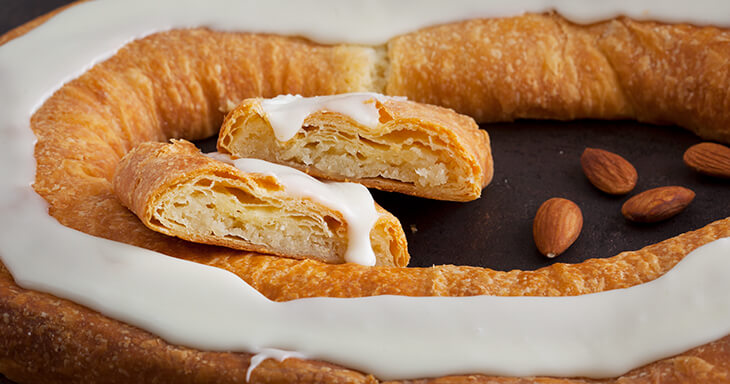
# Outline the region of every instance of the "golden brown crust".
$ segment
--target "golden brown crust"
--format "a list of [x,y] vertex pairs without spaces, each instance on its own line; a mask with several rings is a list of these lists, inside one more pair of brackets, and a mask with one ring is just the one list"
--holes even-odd
[[309,260],[276,259],[266,256],[237,257],[232,253],[218,253],[215,258],[196,255],[185,258],[232,271],[269,298],[284,301],[307,297],[325,296],[334,297],[354,297],[391,294],[414,296],[468,296],[485,294],[504,296],[560,296],[584,294],[629,287],[656,279],[668,271],[690,251],[716,239],[730,236],[730,217],[710,224],[698,230],[683,234],[637,251],[625,252],[610,258],[596,258],[577,264],[558,263],[533,271],[514,270],[507,272],[468,266],[441,265],[428,268],[365,267],[357,265],[325,265]]
[[[433,163],[415,164],[424,154],[410,161],[390,165],[387,177],[359,177],[337,173],[342,168],[349,170],[356,168],[350,164],[324,169],[318,168],[319,163],[313,163],[320,153],[308,153],[308,164],[301,160],[302,153],[307,147],[305,143],[316,143],[320,138],[306,140],[305,133],[301,131],[287,142],[279,142],[274,138],[273,129],[267,119],[259,98],[245,100],[225,117],[219,136],[217,150],[239,157],[254,157],[291,166],[317,177],[340,181],[351,180],[372,188],[403,193],[426,198],[456,201],[470,201],[480,197],[481,191],[492,179],[493,167],[489,135],[478,127],[472,118],[457,113],[450,109],[405,100],[393,99],[375,102],[380,117],[379,126],[362,131],[339,113],[327,112],[316,112],[308,116],[302,124],[310,129],[324,126],[339,132],[356,133],[354,139],[341,139],[337,159],[346,154],[345,148],[363,144],[367,149],[374,148],[373,153],[358,153],[358,156],[379,158],[381,164],[389,164],[390,157],[403,156],[415,146],[419,151],[428,148],[428,154],[435,154]],[[423,172],[436,165],[446,165],[447,178],[436,183],[421,183],[400,180],[391,175],[393,170],[408,171],[412,166]],[[364,138],[380,146],[368,147],[361,138]],[[252,136],[252,131],[262,129],[261,136]],[[290,153],[299,147],[299,158]],[[327,137],[337,137],[330,131],[326,131]],[[331,166],[332,162],[322,161],[324,166]],[[332,151],[334,146],[327,146],[326,151]],[[357,157],[351,161],[365,161]],[[410,144],[406,139],[415,140]]]
[[[156,212],[160,205],[160,199],[169,191],[183,184],[192,184],[202,176],[217,180],[244,193],[254,195],[262,200],[285,189],[274,177],[256,174],[247,174],[230,165],[203,155],[192,143],[182,140],[174,140],[170,144],[151,142],[143,143],[137,146],[121,159],[113,180],[113,189],[120,202],[136,214],[145,226],[160,233],[199,243],[223,246],[246,251],[259,252],[300,259],[304,257],[327,262],[345,263],[344,254],[335,255],[337,260],[326,259],[321,255],[291,254],[282,249],[224,236],[201,231],[187,226],[183,228],[166,226]],[[376,209],[379,216],[370,234],[376,258],[376,265],[405,267],[409,260],[405,235],[397,218],[376,204]],[[296,203],[304,214],[312,215],[315,209],[322,215],[330,214],[344,222],[341,214],[312,202],[304,203]],[[302,248],[301,244],[290,249]],[[302,243],[313,240],[314,236],[310,240],[304,239]]]
[[[203,352],[168,344],[153,335],[109,318],[74,303],[43,293],[22,289],[15,285],[5,267],[0,264],[0,344],[0,371],[9,378],[20,383],[93,383],[97,382],[116,383],[168,382],[181,383],[244,383],[251,355],[246,353]],[[362,374],[326,363],[288,359],[281,363],[270,360],[265,361],[252,372],[252,380],[259,382],[279,383],[290,382],[364,383],[376,381]]]
[[[471,295],[488,292],[495,294],[575,294],[636,285],[661,276],[696,246],[730,235],[730,218],[635,252],[627,252],[610,259],[596,259],[574,265],[557,264],[535,271],[496,272],[474,267],[442,266],[428,269],[364,268],[348,265],[335,266],[256,255],[241,258],[239,252],[216,247],[192,244],[151,232],[114,198],[110,182],[115,166],[124,153],[140,142],[183,136],[192,139],[209,136],[223,116],[219,109],[246,97],[271,96],[275,93],[323,94],[356,90],[338,85],[338,49],[347,56],[348,47],[329,48],[296,39],[192,30],[158,34],[126,46],[114,57],[58,90],[34,115],[30,125],[38,137],[36,191],[49,202],[50,213],[65,225],[98,236],[122,241],[211,265],[230,268],[272,299],[283,300],[304,296],[302,285],[318,283],[312,293],[351,296],[386,293]],[[242,382],[250,355],[241,353],[209,353],[171,346],[151,335],[63,299],[17,287],[6,269],[0,264],[0,372],[19,382]],[[643,367],[612,380],[596,380],[539,378],[448,377],[432,380],[436,382],[468,381],[504,383],[529,382],[603,382],[610,383],[671,382],[729,382],[730,373],[730,336]],[[269,359],[253,372],[255,382],[367,382],[375,379],[353,371],[314,361],[286,360],[283,364]],[[717,122],[727,118],[712,113],[690,121],[712,121],[702,133],[710,137],[728,138]],[[310,276],[327,269],[310,281],[276,281],[284,266]],[[604,25],[630,26],[638,32],[672,27],[619,20]],[[720,42],[724,31],[678,26],[678,36],[692,31],[712,35]],[[609,97],[599,110],[621,111],[624,102]],[[288,47],[295,61],[277,55],[273,45]],[[450,105],[454,99],[446,93],[438,103]],[[565,119],[581,115],[560,108]],[[288,62],[304,66],[300,72],[289,67]],[[717,107],[728,110],[725,98]],[[485,97],[484,105],[497,107]],[[484,79],[474,81],[485,89]],[[303,75],[313,70],[319,76]],[[380,283],[389,280],[398,284]]]
[[484,20],[476,20],[434,27],[394,38],[387,44],[391,66],[386,88],[386,94],[403,95],[417,101],[442,105],[474,117],[478,121],[509,121],[520,118],[557,119],[597,118],[610,119],[634,118],[640,121],[665,124],[672,123],[690,129],[702,137],[726,142],[730,140],[730,96],[726,90],[730,87],[727,60],[730,55],[730,31],[709,27],[702,28],[686,25],[669,25],[621,18],[588,26],[575,25],[555,14]]
[[[188,259],[234,271],[270,298],[284,300],[312,295],[357,296],[388,293],[414,295],[471,295],[485,293],[504,295],[520,294],[541,295],[579,294],[636,285],[660,276],[692,249],[720,237],[730,236],[730,219],[724,219],[703,228],[634,252],[627,252],[610,259],[596,259],[576,265],[557,264],[535,271],[500,272],[471,267],[443,266],[431,268],[369,268],[352,265],[329,266],[309,261],[301,261],[256,255],[240,258],[236,252],[217,248],[188,249]],[[147,333],[62,299],[17,287],[5,269],[0,267],[0,312],[7,315],[0,319],[0,352],[0,371],[20,381],[60,382],[64,378],[87,382],[97,381],[103,377],[110,382],[149,381],[155,379],[191,382],[240,382],[249,355],[200,352],[170,345]],[[730,375],[730,335],[719,340],[632,371],[620,378],[600,381],[541,378],[542,382],[644,382],[649,379],[665,382],[726,382]],[[269,360],[253,373],[256,380],[275,382],[292,375],[304,382],[365,382],[373,379],[348,370],[317,362],[286,360],[283,364]],[[468,379],[477,382],[509,383],[519,379],[473,376]],[[437,379],[445,382],[467,380],[464,377]],[[101,362],[116,361],[110,365],[97,365]],[[382,279],[389,279],[399,284],[390,284]]]

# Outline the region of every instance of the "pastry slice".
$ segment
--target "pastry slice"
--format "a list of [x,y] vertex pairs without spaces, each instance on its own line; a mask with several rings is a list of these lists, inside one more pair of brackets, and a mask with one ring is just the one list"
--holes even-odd
[[457,113],[450,109],[413,102],[397,97],[389,97],[374,93],[353,93],[309,98],[289,95],[268,99],[254,98],[245,100],[226,117],[218,139],[218,151],[231,154],[235,157],[253,157],[297,168],[317,177],[335,180],[352,180],[369,187],[440,200],[468,201],[480,198],[481,191],[492,179],[493,167],[488,134],[479,128],[472,118]]
[[251,172],[245,172],[235,166],[228,155],[218,154],[211,156],[203,155],[192,143],[174,140],[171,144],[143,143],[132,150],[119,163],[113,181],[115,193],[123,204],[136,214],[145,225],[155,231],[190,241],[295,258],[310,258],[329,263],[355,262],[366,265],[406,266],[409,260],[405,236],[398,219],[375,204],[366,188],[354,183],[323,183],[297,170],[253,159],[236,160],[237,165]]

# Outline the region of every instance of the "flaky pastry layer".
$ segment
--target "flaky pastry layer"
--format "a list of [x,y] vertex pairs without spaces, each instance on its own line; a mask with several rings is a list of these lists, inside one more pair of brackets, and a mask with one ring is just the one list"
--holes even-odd
[[[348,224],[342,214],[314,201],[291,194],[272,176],[242,172],[233,166],[205,156],[190,142],[176,140],[169,144],[151,142],[139,144],[119,162],[113,181],[114,190],[121,203],[134,212],[147,227],[158,232],[195,242],[295,258],[309,258],[329,263],[344,263],[348,242]],[[406,266],[409,259],[405,235],[397,218],[376,205],[379,216],[369,235],[377,265]]]
[[315,112],[305,119],[302,127],[294,137],[284,142],[277,140],[259,99],[247,99],[226,116],[218,140],[218,150],[239,157],[254,157],[291,166],[318,177],[336,180],[351,180],[373,188],[404,193],[427,198],[457,201],[470,201],[479,197],[483,188],[492,180],[493,168],[489,137],[486,131],[480,130],[473,119],[442,107],[395,99],[374,102],[379,114],[379,124],[375,127],[364,127],[348,117],[336,112]]
[[[129,44],[112,57],[61,88],[32,116],[31,127],[38,138],[36,149],[37,171],[34,189],[48,201],[50,214],[65,225],[92,234],[230,270],[276,301],[323,295],[346,297],[389,293],[413,295],[570,295],[632,286],[660,277],[694,248],[730,234],[730,219],[725,219],[646,248],[607,259],[594,259],[575,265],[556,264],[536,271],[500,272],[482,268],[445,265],[422,269],[333,265],[252,254],[185,242],[149,230],[115,198],[110,181],[119,159],[138,143],[180,137],[195,139],[213,135],[228,106],[248,97],[272,97],[279,93],[326,94],[378,89],[378,72],[370,71],[378,53],[369,47],[325,46],[294,38],[234,33],[218,33],[199,29],[160,33]],[[554,15],[534,16],[460,23],[417,32],[390,41],[388,48],[390,63],[387,90],[392,93],[422,95],[413,99],[449,106],[461,112],[472,112],[480,120],[531,117],[559,118],[624,116],[609,106],[625,104],[612,89],[630,85],[631,99],[656,100],[655,106],[638,103],[625,109],[648,121],[672,121],[690,127],[703,136],[728,141],[728,95],[729,67],[714,64],[727,59],[728,31],[620,19],[585,27],[574,26]],[[251,354],[245,353],[211,353],[170,345],[150,334],[63,299],[18,287],[0,264],[0,372],[19,382],[243,382]],[[424,380],[429,382],[566,383],[728,382],[730,375],[730,336],[650,364],[610,380],[463,376]],[[554,40],[566,42],[565,61],[558,55],[537,55],[517,71],[493,77],[488,67],[473,71],[450,65],[431,73],[432,83],[404,73],[420,64],[431,68],[461,52],[464,40],[488,50],[491,39],[504,58],[494,63],[506,67],[534,42],[552,48]],[[280,362],[266,359],[251,375],[256,382],[376,382],[372,376],[320,362],[291,359]],[[594,56],[617,70],[586,87],[573,85],[566,92],[549,74],[583,72],[570,53],[576,45],[594,47],[597,40],[603,44]],[[423,50],[441,37],[443,48],[432,64]],[[690,98],[680,83],[696,84],[697,99]],[[506,97],[503,108],[494,95],[483,99],[484,89]],[[453,40],[432,33],[446,30],[462,38]],[[475,24],[489,33],[489,41],[473,30]],[[685,116],[677,116],[670,109],[687,100],[680,109]],[[440,83],[458,90],[458,95],[444,90]],[[510,94],[519,89],[519,102]],[[591,55],[578,55],[589,63]],[[602,30],[602,35],[587,32]]]
[[385,94],[406,96],[410,99],[449,107],[473,117],[478,121],[509,121],[522,118],[568,120],[584,118],[613,119],[631,119],[658,124],[675,124],[691,130],[703,138],[730,143],[730,78],[727,61],[730,56],[730,31],[716,28],[634,21],[628,18],[619,18],[586,26],[574,24],[557,15],[528,14],[520,17],[468,21],[432,27],[391,39],[388,43],[389,73]]

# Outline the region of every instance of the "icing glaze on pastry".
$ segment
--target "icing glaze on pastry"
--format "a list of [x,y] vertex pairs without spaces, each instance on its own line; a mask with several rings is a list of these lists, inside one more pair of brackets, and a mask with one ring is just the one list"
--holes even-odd
[[[360,183],[369,188],[400,192],[426,198],[457,201],[469,201],[480,197],[482,190],[492,179],[493,171],[490,141],[487,132],[479,128],[474,119],[446,108],[409,101],[402,97],[392,97],[371,93],[347,93],[330,96],[304,97],[284,96],[272,99],[252,98],[245,99],[226,116],[220,129],[217,145],[219,152],[242,158],[256,158],[296,168],[318,178],[337,181],[350,181]],[[284,136],[275,132],[285,130]]]
[[[721,239],[696,250],[663,277],[638,287],[574,297],[513,297],[419,298],[386,296],[355,299],[316,298],[280,303],[271,302],[231,273],[66,229],[48,215],[44,201],[31,190],[34,172],[33,137],[28,125],[30,115],[54,89],[131,39],[162,29],[201,25],[219,28],[303,35],[322,41],[382,42],[390,36],[426,25],[464,18],[502,16],[554,8],[574,20],[588,22],[625,13],[633,17],[729,25],[730,4],[720,0],[672,4],[656,1],[590,2],[576,1],[537,1],[509,2],[508,9],[488,11],[494,2],[467,1],[446,6],[435,2],[370,2],[344,3],[336,1],[256,3],[257,12],[247,12],[252,3],[220,0],[202,3],[166,1],[89,2],[73,7],[32,32],[0,48],[0,164],[0,210],[0,256],[20,286],[55,293],[157,334],[169,341],[210,350],[260,350],[264,348],[284,348],[370,372],[384,379],[484,372],[509,375],[614,376],[646,363],[730,334],[730,279],[730,239]],[[238,329],[258,329],[254,334],[237,334]],[[373,20],[380,20],[386,28],[373,28]],[[304,16],[319,10],[317,21]],[[644,12],[654,4],[659,11]],[[424,13],[409,12],[415,6]]]
[[341,213],[347,222],[348,232],[348,246],[345,255],[345,261],[363,265],[372,266],[376,264],[376,258],[370,243],[370,231],[377,220],[378,214],[375,209],[375,203],[369,191],[364,186],[355,183],[337,182],[322,182],[302,172],[292,168],[257,159],[232,159],[229,155],[218,153],[210,153],[210,157],[233,165],[244,172],[265,174],[274,176],[286,189],[287,193],[309,198]]
[[383,101],[389,97],[381,94],[369,92],[361,92],[336,95],[305,97],[298,95],[281,95],[271,99],[263,99],[261,103],[263,109],[278,141],[286,141],[294,137],[301,127],[306,117],[315,112],[320,111],[338,112],[350,117],[365,127],[375,127],[378,123],[378,112],[374,101]]
[[257,353],[251,358],[251,362],[249,367],[246,373],[246,381],[250,383],[250,378],[251,374],[256,367],[262,362],[267,359],[276,359],[280,361],[290,358],[297,358],[304,359],[308,357],[300,353],[270,348],[265,348],[255,352]]

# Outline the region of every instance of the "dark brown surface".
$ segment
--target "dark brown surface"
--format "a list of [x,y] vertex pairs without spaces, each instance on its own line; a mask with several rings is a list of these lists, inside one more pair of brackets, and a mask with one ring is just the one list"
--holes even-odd
[[[501,270],[539,268],[552,262],[538,254],[533,245],[531,233],[532,218],[539,205],[548,198],[558,196],[572,199],[582,208],[585,221],[583,232],[575,244],[556,261],[577,262],[593,257],[609,257],[623,250],[637,249],[730,215],[730,182],[713,179],[695,174],[682,164],[682,151],[701,140],[678,128],[656,127],[627,122],[539,122],[527,121],[514,124],[500,124],[483,126],[491,134],[495,164],[495,178],[480,200],[469,203],[452,203],[426,200],[376,192],[375,197],[380,204],[400,218],[408,237],[413,267],[447,263],[479,265]],[[581,172],[579,158],[586,146],[606,149],[618,153],[634,164],[640,176],[635,193],[662,185],[681,185],[696,191],[697,197],[687,210],[669,221],[653,225],[628,224],[620,213],[621,204],[629,197],[614,197],[603,194],[589,184]],[[9,0],[0,16],[0,33],[67,2],[63,1],[39,1]],[[9,382],[0,376],[0,383]]]
[[[635,250],[730,216],[730,180],[716,179],[698,174],[683,164],[682,156],[687,147],[702,141],[698,137],[677,127],[655,126],[626,121],[521,121],[515,123],[482,125],[490,134],[495,165],[495,177],[478,200],[467,203],[436,201],[377,191],[372,191],[376,201],[400,219],[407,236],[411,260],[409,266],[424,267],[442,264],[473,265],[508,271],[514,269],[532,270],[557,262],[575,263],[596,257],[610,257],[627,250]],[[565,253],[553,260],[548,259],[537,252],[532,239],[532,220],[540,204],[551,197],[564,197],[580,205],[584,218],[583,231],[576,242]],[[664,222],[648,225],[629,223],[621,214],[621,205],[630,197],[644,190],[667,185],[679,185],[692,189],[698,196],[683,213]],[[614,196],[603,193],[589,183],[581,171],[580,156],[586,147],[602,148],[620,154],[636,167],[639,177],[636,188],[626,196]],[[214,139],[197,143],[206,151],[214,151]]]
[[[584,217],[583,231],[571,248],[555,260],[561,262],[574,263],[595,257],[609,257],[626,250],[634,250],[703,226],[715,220],[730,216],[730,181],[711,178],[697,174],[683,164],[682,155],[686,148],[702,140],[692,134],[675,127],[660,127],[622,121],[618,122],[583,121],[569,122],[524,121],[513,124],[482,125],[491,135],[495,165],[495,179],[484,191],[481,199],[468,203],[452,203],[422,200],[380,193],[375,194],[376,200],[400,219],[407,233],[411,255],[411,266],[427,266],[447,263],[477,265],[501,270],[522,269],[536,269],[554,262],[537,253],[532,238],[532,219],[540,204],[551,197],[563,197],[574,201],[581,207]],[[686,211],[667,221],[651,225],[630,224],[620,213],[621,206],[630,196],[647,189],[667,185],[680,185],[692,189],[698,195]],[[585,147],[602,148],[619,154],[634,164],[640,176],[635,190],[626,196],[610,196],[593,187],[583,175],[579,160]],[[415,234],[409,229],[415,224]]]
[[0,6],[1,11],[0,14],[0,35],[35,18],[61,6],[72,3],[72,0],[3,0]]

